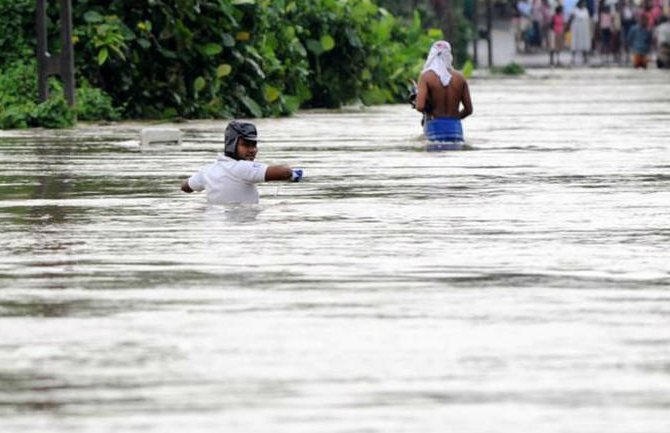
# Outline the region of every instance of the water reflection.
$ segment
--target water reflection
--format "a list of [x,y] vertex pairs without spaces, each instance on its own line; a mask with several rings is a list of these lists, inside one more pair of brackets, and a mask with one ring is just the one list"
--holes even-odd
[[205,211],[205,219],[217,224],[222,220],[229,221],[231,225],[249,223],[254,222],[263,209],[260,205],[255,205],[237,204],[235,205],[209,205]]

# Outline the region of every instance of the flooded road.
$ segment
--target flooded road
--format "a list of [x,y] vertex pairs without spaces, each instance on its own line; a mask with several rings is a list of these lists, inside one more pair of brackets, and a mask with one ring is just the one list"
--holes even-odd
[[473,432],[668,433],[670,423],[670,75],[661,71],[593,70],[533,71],[523,78],[476,78],[470,81],[475,113],[463,123],[471,151],[425,152],[418,115],[404,105],[332,111],[308,111],[291,118],[259,120],[260,161],[304,168],[304,183],[261,184],[259,207],[208,207],[204,194],[182,194],[179,182],[222,151],[225,122],[203,121],[176,125],[185,133],[183,146],[136,146],[141,124],[93,125],[65,131],[0,131],[0,432],[95,432]]

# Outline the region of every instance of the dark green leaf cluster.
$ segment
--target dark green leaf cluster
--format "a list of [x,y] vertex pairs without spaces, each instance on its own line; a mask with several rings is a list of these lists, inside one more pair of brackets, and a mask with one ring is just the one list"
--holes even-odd
[[35,30],[36,0],[0,0],[0,71],[7,65],[18,60],[28,60],[35,57],[36,45]]
[[36,68],[34,61],[26,62],[17,61],[5,67],[0,77],[0,127],[4,129],[11,128],[25,128],[31,126],[42,126],[50,128],[61,128],[74,125],[75,117],[73,110],[69,107],[62,95],[62,89],[58,92],[60,85],[57,81],[53,80],[49,83],[54,87],[54,97],[41,104],[37,104]]
[[492,68],[492,72],[498,74],[514,76],[522,75],[525,73],[525,69],[520,65],[516,63],[512,62],[502,67],[496,67]]
[[70,127],[74,125],[77,118],[81,120],[115,120],[119,118],[118,110],[113,108],[111,97],[101,90],[92,88],[84,81],[76,94],[77,103],[74,109],[68,105],[64,98],[62,84],[55,78],[49,79],[49,88],[50,98],[42,103],[38,103],[36,79],[36,68],[35,61],[16,61],[6,66],[0,76],[0,129],[36,127],[57,128]]
[[[213,118],[278,116],[291,114],[301,107],[336,108],[355,101],[371,104],[404,101],[410,78],[416,78],[431,43],[443,36],[439,30],[424,30],[418,13],[413,14],[411,22],[399,20],[371,0],[150,0],[143,2],[132,0],[103,1],[97,0],[73,1],[75,57],[78,83],[91,83],[78,92],[78,114],[81,119],[116,118],[120,115],[126,118]],[[25,23],[35,19],[33,1],[21,0],[13,10],[22,16],[20,34],[32,35],[34,26],[27,30]],[[8,49],[17,51],[35,46],[27,35],[21,47],[8,45]],[[50,38],[57,40],[56,27],[52,24]],[[0,0],[0,7],[10,8],[10,0]],[[5,18],[0,16],[0,24],[4,24]]]

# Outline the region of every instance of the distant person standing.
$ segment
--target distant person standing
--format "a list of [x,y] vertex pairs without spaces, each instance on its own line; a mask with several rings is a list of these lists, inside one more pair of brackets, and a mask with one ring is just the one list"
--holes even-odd
[[621,63],[621,59],[622,35],[622,21],[621,17],[620,4],[618,3],[613,7],[611,7],[612,15],[612,33],[611,38],[610,51],[612,55],[613,60],[618,63]]
[[653,30],[654,26],[655,26],[657,17],[661,18],[660,17],[660,10],[655,4],[652,0],[643,0],[643,10],[639,13],[647,16],[647,26],[649,30]]
[[550,65],[554,66],[554,55],[556,58],[556,65],[560,65],[560,52],[564,49],[565,29],[565,23],[563,13],[563,7],[559,5],[555,8],[555,12],[550,21],[549,45],[550,55]]
[[549,36],[550,32],[551,22],[553,14],[553,9],[548,0],[541,0],[542,22],[541,30],[542,36],[542,47],[548,50],[550,46]]
[[635,24],[635,16],[633,8],[630,3],[630,0],[620,0],[620,5],[621,23],[622,27],[621,32],[621,38],[622,46],[626,63],[629,59],[630,48],[628,42],[628,34],[630,30]]
[[654,32],[656,47],[657,67],[661,69],[670,69],[670,22],[667,16],[663,15],[660,19],[660,23],[656,28]]
[[432,46],[428,55],[419,79],[415,109],[424,114],[424,132],[428,140],[442,142],[464,141],[461,120],[470,115],[473,111],[468,84],[464,76],[453,68],[453,58],[450,44],[445,41],[437,41]]
[[569,24],[571,35],[572,64],[574,65],[576,61],[577,52],[582,54],[583,65],[586,65],[588,60],[588,54],[591,48],[591,42],[592,38],[591,33],[591,29],[590,16],[584,0],[579,0],[576,7],[573,11],[570,17]]
[[519,35],[514,37],[518,40],[517,47],[517,52],[528,52],[531,46],[531,36],[532,32],[531,17],[532,6],[531,5],[530,0],[518,0],[516,4],[516,10],[518,14],[518,26],[516,30]]
[[600,53],[608,64],[609,60],[609,56],[611,52],[611,48],[613,33],[613,15],[609,5],[605,4],[604,0],[600,4],[600,10],[598,23],[600,46]]
[[649,61],[649,56],[651,52],[652,48],[653,35],[648,26],[648,18],[647,14],[641,14],[638,18],[638,23],[631,28],[627,36],[628,42],[632,56],[632,63],[634,68],[641,68],[646,69]]
[[541,0],[533,0],[531,4],[531,16],[530,14],[531,21],[531,46],[538,50],[542,46],[543,40],[543,35],[542,33],[544,21],[544,15],[543,4]]

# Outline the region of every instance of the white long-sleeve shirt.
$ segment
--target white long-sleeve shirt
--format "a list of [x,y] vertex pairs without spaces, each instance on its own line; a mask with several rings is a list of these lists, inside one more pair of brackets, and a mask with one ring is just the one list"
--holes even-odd
[[255,184],[265,181],[265,176],[268,165],[261,163],[243,160],[236,160],[226,156],[219,155],[214,163],[206,165],[188,179],[188,185],[195,191],[206,191],[208,202],[212,204],[243,203],[259,203],[259,194]]

